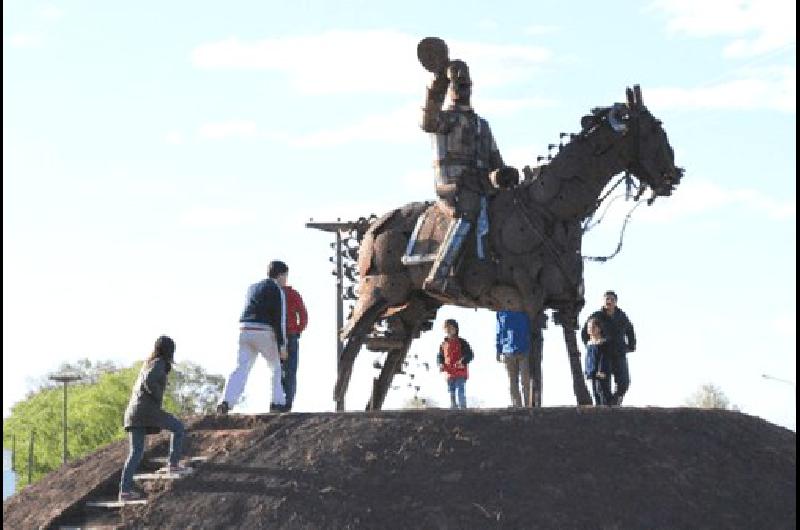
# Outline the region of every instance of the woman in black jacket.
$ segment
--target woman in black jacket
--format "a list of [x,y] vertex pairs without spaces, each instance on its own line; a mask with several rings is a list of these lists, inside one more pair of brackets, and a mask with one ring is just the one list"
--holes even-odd
[[133,475],[143,457],[146,434],[156,434],[164,428],[172,432],[168,465],[162,471],[174,473],[186,471],[179,463],[184,432],[184,427],[181,421],[171,414],[163,410],[162,405],[164,392],[167,384],[167,376],[172,367],[175,348],[175,343],[170,337],[162,336],[156,340],[153,351],[144,362],[138,377],[133,387],[131,397],[124,416],[124,427],[129,434],[130,452],[123,468],[120,485],[119,500],[124,501],[140,499],[144,496],[133,488]]

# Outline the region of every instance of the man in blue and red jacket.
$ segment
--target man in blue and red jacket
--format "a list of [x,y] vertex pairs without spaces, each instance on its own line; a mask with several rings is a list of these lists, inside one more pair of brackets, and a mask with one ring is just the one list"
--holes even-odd
[[468,342],[459,336],[459,330],[457,321],[453,319],[447,319],[444,324],[444,329],[447,336],[441,345],[437,357],[437,361],[440,371],[447,374],[448,391],[451,399],[451,408],[466,409],[465,383],[468,376],[467,364],[473,359],[473,352]]
[[239,347],[236,366],[227,379],[223,392],[223,397],[217,408],[218,413],[225,414],[238,403],[254,362],[260,353],[268,363],[272,386],[271,411],[285,411],[285,396],[281,381],[281,360],[287,359],[286,328],[286,303],[283,288],[288,282],[288,266],[282,261],[276,260],[269,263],[268,278],[254,284],[248,288],[244,309],[239,319]]

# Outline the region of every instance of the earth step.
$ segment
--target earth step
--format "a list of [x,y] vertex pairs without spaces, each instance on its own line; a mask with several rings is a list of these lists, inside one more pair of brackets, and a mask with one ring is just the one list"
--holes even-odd
[[133,480],[176,480],[185,477],[189,475],[193,472],[192,468],[187,468],[186,471],[178,473],[159,472],[153,473],[147,473],[137,474],[133,476]]
[[105,525],[101,526],[59,526],[57,530],[117,530],[118,526],[112,526]]
[[[207,456],[192,456],[194,457],[189,457],[181,460],[192,463],[199,462],[205,462],[210,458]],[[150,460],[158,463],[166,463],[168,459],[167,457],[155,457]]]
[[87,501],[85,505],[88,507],[105,508],[119,508],[128,505],[143,505],[147,504],[147,499],[136,499],[138,500],[121,501],[117,500],[105,501]]

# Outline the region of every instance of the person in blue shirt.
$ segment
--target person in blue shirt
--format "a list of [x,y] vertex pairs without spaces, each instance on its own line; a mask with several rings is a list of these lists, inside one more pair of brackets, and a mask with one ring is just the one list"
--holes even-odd
[[601,325],[597,319],[590,318],[586,325],[589,338],[586,345],[585,372],[586,379],[590,380],[596,406],[605,406],[613,404],[610,380],[610,343],[603,337]]
[[[496,329],[496,357],[498,361],[504,363],[509,379],[509,389],[513,407],[532,407],[531,396],[530,356],[531,346],[531,332],[529,316],[526,312],[502,310],[496,313],[497,324]],[[522,390],[520,395],[520,385]]]

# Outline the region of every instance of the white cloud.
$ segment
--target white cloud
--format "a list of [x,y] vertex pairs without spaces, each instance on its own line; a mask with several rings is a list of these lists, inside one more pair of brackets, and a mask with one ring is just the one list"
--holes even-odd
[[[331,31],[313,35],[246,41],[233,37],[224,40],[202,44],[193,50],[191,57],[194,66],[204,69],[270,70],[285,73],[294,87],[305,92],[318,94],[354,92],[385,93],[421,93],[430,75],[418,63],[416,56],[417,36],[391,30],[372,30],[368,31]],[[509,83],[523,75],[529,75],[534,67],[549,60],[552,54],[544,48],[532,46],[502,45],[455,41],[448,43],[451,58],[461,57],[468,61],[477,79],[487,86]]]
[[741,212],[748,211],[761,216],[776,220],[788,220],[796,217],[796,202],[794,198],[788,199],[780,199],[768,196],[759,191],[751,189],[736,189],[724,188],[710,181],[694,180],[689,180],[680,184],[671,198],[656,200],[657,208],[646,208],[644,213],[640,212],[641,218],[646,220],[662,222],[666,221],[671,222],[678,218],[702,214],[725,208],[735,208]]
[[[410,103],[387,113],[370,115],[351,124],[303,135],[290,140],[293,144],[301,146],[321,146],[338,145],[355,141],[408,142],[418,141],[421,133],[419,126],[421,104],[417,103]],[[555,104],[553,100],[542,98],[496,99],[487,98],[476,102],[475,106],[482,116],[506,114],[525,109],[550,107]]]
[[58,7],[52,4],[48,4],[41,7],[38,11],[41,16],[45,18],[53,20],[61,18],[64,14],[64,11]]
[[550,34],[560,31],[560,29],[558,26],[548,25],[533,25],[524,29],[523,31],[526,35],[535,36],[539,36],[543,35]]
[[669,31],[699,37],[728,36],[735,39],[726,46],[723,53],[728,57],[750,57],[781,49],[794,44],[796,40],[796,5],[794,0],[746,0],[733,2],[728,0],[657,0],[651,5],[652,9],[663,11],[668,17],[667,27]]
[[198,228],[232,227],[242,225],[255,219],[255,213],[241,209],[220,207],[207,207],[199,206],[188,209],[179,216],[179,224],[187,227]]
[[787,66],[776,68],[765,68],[746,71],[752,76],[712,85],[692,88],[667,87],[648,89],[646,99],[648,106],[662,108],[711,109],[768,109],[792,113],[796,112],[796,68]]
[[258,133],[256,122],[249,120],[231,120],[229,121],[203,124],[199,130],[199,134],[202,138],[217,140],[231,137],[250,138],[255,137]]
[[[233,120],[203,124],[198,131],[198,135],[204,139],[217,140],[232,138],[255,138],[283,143],[298,147],[325,147],[360,141],[407,142],[417,140],[421,133],[417,124],[418,120],[419,105],[409,104],[386,113],[369,115],[348,124],[299,135],[294,135],[281,131],[260,130],[256,122],[248,120]],[[183,139],[179,132],[173,131],[167,134],[167,142],[174,143]]]
[[359,141],[404,142],[414,141],[419,138],[420,132],[418,121],[419,105],[409,104],[386,113],[370,115],[351,124],[335,128],[314,132],[296,137],[290,141],[295,145],[307,147],[330,146]]
[[43,43],[43,38],[40,33],[30,32],[19,32],[10,36],[8,41],[12,48],[39,48]]
[[483,19],[478,22],[478,27],[483,30],[494,31],[499,29],[500,25],[496,20],[492,19]]
[[450,59],[462,58],[468,63],[478,94],[482,87],[512,86],[535,73],[545,64],[552,59],[553,54],[549,49],[539,46],[517,45],[500,45],[475,42],[453,41],[450,47]]
[[[419,125],[421,104],[413,101],[388,112],[367,115],[350,123],[299,135],[291,135],[285,132],[260,130],[255,121],[243,120],[233,120],[203,124],[197,133],[205,139],[217,140],[235,137],[242,138],[257,138],[284,143],[298,147],[312,148],[333,146],[356,142],[372,141],[396,143],[405,143],[418,141],[422,134]],[[497,99],[489,98],[477,101],[476,106],[482,116],[506,114],[526,109],[551,107],[555,105],[554,100],[542,98]],[[181,143],[184,139],[179,131],[170,131],[164,139],[169,143]]]
[[405,184],[408,190],[416,195],[424,197],[429,194],[433,198],[434,186],[434,176],[433,169],[429,167],[430,168],[420,169],[408,172],[400,177],[401,181]]
[[556,101],[549,98],[530,98],[498,99],[492,98],[482,99],[476,98],[474,104],[475,109],[480,115],[485,117],[490,115],[507,114],[529,109],[535,109],[550,108],[556,106]]
[[772,331],[779,336],[796,344],[796,312],[792,312],[777,316],[772,321]]
[[164,137],[164,141],[169,144],[178,145],[184,143],[184,136],[182,132],[177,130],[173,130],[167,132]]

